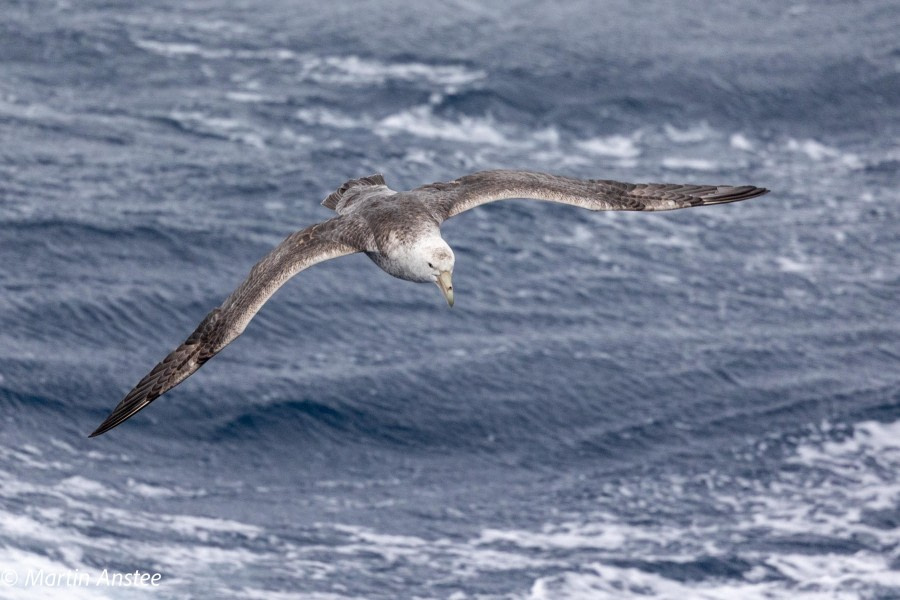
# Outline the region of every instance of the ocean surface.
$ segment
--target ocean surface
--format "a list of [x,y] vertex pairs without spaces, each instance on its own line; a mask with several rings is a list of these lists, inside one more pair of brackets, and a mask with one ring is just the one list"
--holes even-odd
[[[3,0],[0,4],[0,598],[333,599],[900,599],[900,35],[900,12],[895,1],[649,1],[348,3],[224,0],[142,2]],[[127,391],[243,279],[252,264],[290,232],[331,216],[319,202],[345,180],[379,171],[398,190],[490,168],[527,168],[581,177],[765,186],[771,194],[743,203],[654,214],[590,212],[548,203],[512,201],[480,208],[445,223],[444,235],[456,252],[456,305],[451,311],[435,287],[393,280],[360,254],[313,267],[277,292],[240,338],[179,387],[122,426],[97,439],[86,438]]]

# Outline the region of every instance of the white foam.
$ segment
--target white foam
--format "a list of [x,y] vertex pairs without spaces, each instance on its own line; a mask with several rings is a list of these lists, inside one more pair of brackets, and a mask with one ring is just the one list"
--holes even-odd
[[[433,101],[378,118],[368,114],[348,114],[341,111],[324,107],[308,107],[297,110],[295,117],[304,124],[341,130],[363,129],[385,138],[406,135],[425,140],[436,140],[467,145],[478,149],[467,151],[457,150],[452,159],[465,167],[492,162],[498,149],[503,151],[504,160],[509,160],[510,153],[522,153],[529,157],[530,162],[580,167],[593,162],[591,158],[584,158],[584,154],[617,158],[619,167],[633,166],[635,157],[641,155],[636,143],[641,134],[608,136],[582,140],[566,138],[556,128],[548,127],[534,130],[498,121],[491,114],[446,116],[437,113]],[[410,146],[407,150],[408,160],[428,164],[434,164],[434,146]]]
[[[893,453],[900,450],[900,421],[889,423],[884,423],[873,421],[867,421],[854,426],[853,442],[859,447],[870,450],[878,455],[884,455],[884,453]],[[827,447],[833,451],[841,451],[840,443],[831,442]]]
[[40,452],[36,453],[28,449],[28,445],[17,448],[9,447],[0,445],[0,459],[21,464],[30,468],[42,470],[49,470],[65,468],[65,464],[56,460],[46,460],[41,458]]
[[[811,442],[800,446],[791,462],[809,467],[824,469],[836,474],[842,479],[855,482],[851,487],[834,490],[834,501],[851,500],[857,510],[854,514],[857,520],[861,509],[877,510],[895,508],[900,502],[900,480],[886,478],[883,474],[900,471],[900,421],[889,423],[867,421],[854,426],[852,435],[840,441]],[[880,537],[881,531],[871,530],[867,534]],[[827,424],[822,428],[827,432]]]
[[436,159],[439,157],[436,152],[422,148],[412,148],[406,151],[403,161],[405,163],[417,163],[430,166],[437,165]]
[[287,592],[245,587],[241,589],[241,598],[253,600],[363,600],[363,597],[357,596],[352,596],[327,592],[311,592],[307,591],[303,592],[291,591]]
[[299,109],[295,114],[298,119],[307,124],[334,128],[337,129],[370,128],[373,122],[372,119],[366,116],[353,117],[337,111],[320,107]]
[[220,518],[181,514],[183,515],[164,515],[159,518],[166,529],[195,538],[208,538],[210,533],[226,533],[237,534],[252,539],[262,534],[263,528],[237,521]]
[[405,536],[380,533],[364,527],[345,525],[334,525],[333,529],[351,535],[352,542],[341,546],[341,553],[363,556],[374,554],[389,562],[394,562],[400,559],[418,564],[443,563],[457,576],[470,577],[485,572],[546,567],[554,563],[538,557],[534,557],[520,552],[484,547],[489,544],[481,538],[467,542],[457,542],[446,539],[429,540],[413,536]]
[[868,583],[900,588],[900,571],[893,570],[888,556],[878,556],[863,552],[852,554],[776,554],[764,561],[781,574],[797,582],[803,582],[804,586],[826,590],[838,590],[842,587],[852,588],[856,581],[863,580]]
[[[900,572],[893,568],[891,553],[878,550],[896,545],[895,530],[868,525],[864,518],[865,511],[896,508],[900,500],[900,424],[869,421],[855,425],[852,435],[833,442],[828,424],[822,425],[822,439],[815,435],[797,447],[795,456],[787,462],[816,470],[814,478],[806,470],[787,469],[770,482],[747,479],[724,479],[714,472],[699,478],[694,484],[706,480],[711,497],[702,499],[735,516],[729,523],[697,516],[689,526],[625,525],[611,515],[597,514],[583,520],[546,525],[539,531],[486,529],[474,544],[539,551],[551,554],[560,551],[590,552],[595,562],[575,568],[571,565],[536,579],[527,597],[537,599],[707,598],[714,599],[747,598],[858,598],[861,590],[876,586],[900,590]],[[603,558],[614,560],[625,554],[651,561],[690,562],[710,557],[731,560],[735,555],[754,566],[741,579],[714,577],[684,581],[644,570],[610,565]],[[868,540],[865,548],[848,552],[830,549],[827,545],[819,552],[801,553],[788,550],[758,550],[742,541],[762,536],[772,540],[817,537],[842,545],[843,540]],[[674,478],[670,481],[638,482],[644,489],[621,487],[608,491],[637,504],[665,489],[667,501],[676,504],[689,488],[685,479]]]
[[191,498],[202,497],[208,494],[205,489],[187,489],[179,487],[170,488],[138,481],[132,478],[128,478],[126,482],[129,492],[137,494],[147,498],[159,499],[160,498]]
[[237,119],[211,116],[197,111],[187,112],[175,111],[169,116],[189,129],[210,133],[263,150],[267,146],[262,136],[249,124]]
[[863,166],[863,162],[855,153],[846,153],[812,139],[798,140],[792,138],[787,141],[787,150],[797,153],[802,154],[814,161],[821,162],[827,162],[837,164],[849,169],[858,169]]
[[735,133],[730,136],[729,141],[731,147],[743,151],[752,151],[754,147],[753,143],[744,135],[741,133]]
[[461,65],[431,65],[417,62],[387,63],[371,59],[365,59],[354,55],[318,57],[306,54],[303,58],[305,76],[311,79],[324,82],[357,86],[383,84],[389,81],[421,81],[451,89],[473,84],[485,78],[486,74],[482,71],[469,69]]
[[60,576],[58,579],[65,583],[67,575],[73,583],[86,574],[94,583],[99,572],[83,564],[66,563],[54,560],[43,554],[39,554],[2,544],[0,551],[0,586],[3,598],[9,600],[31,600],[37,597],[49,600],[84,600],[122,597],[122,589],[100,587],[93,585],[35,585],[35,581],[52,581],[53,576]]
[[236,91],[226,92],[226,98],[232,101],[242,103],[261,103],[271,101],[271,99],[264,95],[254,92]]
[[487,144],[497,146],[506,146],[512,142],[501,132],[492,118],[462,116],[457,120],[449,120],[435,115],[430,105],[423,105],[388,116],[376,124],[375,129],[376,133],[387,136],[405,133],[428,139],[437,139],[478,144]]
[[59,482],[56,487],[62,492],[70,496],[87,497],[94,497],[113,498],[120,495],[112,489],[96,481],[88,479],[79,475],[74,475]]
[[664,131],[667,137],[674,142],[679,143],[694,143],[704,141],[713,137],[716,132],[707,122],[702,122],[684,129],[677,128],[669,124],[664,125]]
[[136,39],[135,44],[141,48],[155,54],[169,57],[192,56],[197,56],[214,59],[228,57],[234,55],[230,50],[222,49],[209,49],[196,44],[188,43],[162,42],[154,40],[144,39]]
[[814,270],[814,266],[808,262],[794,259],[784,256],[780,256],[775,259],[780,271],[788,273],[806,274]]
[[134,43],[144,50],[162,56],[173,58],[192,56],[213,60],[227,58],[254,60],[292,61],[298,63],[298,76],[304,80],[348,86],[364,86],[381,85],[391,81],[418,81],[440,87],[445,91],[452,91],[464,86],[470,86],[484,79],[487,75],[484,71],[457,64],[435,65],[417,62],[386,62],[354,55],[332,56],[321,56],[309,53],[298,53],[286,48],[269,48],[257,50],[212,48],[193,43],[164,42],[150,39],[137,39]]
[[0,523],[5,536],[12,538],[28,538],[47,542],[51,542],[55,539],[57,534],[53,528],[27,515],[15,514],[0,515]]
[[22,451],[26,452],[32,455],[39,456],[43,454],[41,450],[37,447],[31,444],[23,444],[21,447]]
[[850,587],[847,592],[834,593],[833,588],[817,589],[815,585],[807,586],[787,586],[781,581],[678,581],[634,568],[625,568],[596,563],[587,570],[576,571],[542,577],[535,580],[527,599],[532,600],[621,600],[653,598],[657,600],[682,600],[686,599],[709,600],[771,600],[775,598],[788,598],[802,600],[820,600],[859,599],[857,593]]
[[169,498],[177,495],[174,491],[163,487],[134,482],[129,479],[128,486],[130,490],[137,494],[147,498]]
[[257,50],[249,50],[218,48],[211,48],[192,43],[166,42],[149,39],[136,39],[135,44],[139,47],[154,54],[167,57],[176,57],[195,56],[208,59],[237,58],[244,59],[257,59],[288,60],[296,59],[298,55],[291,50],[280,48]]
[[489,529],[483,530],[476,543],[483,544],[489,544],[501,542],[510,543],[522,548],[535,548],[544,550],[585,548],[610,550],[622,547],[626,539],[626,534],[622,527],[612,522],[604,524],[591,524],[583,526],[571,523],[567,523],[560,526],[547,525],[544,531],[536,532]]
[[556,243],[574,246],[582,248],[590,248],[596,236],[596,230],[581,224],[576,224],[569,234],[557,235],[546,235],[542,238],[545,243]]
[[586,152],[597,155],[621,158],[635,158],[640,155],[640,151],[637,147],[634,138],[621,135],[613,135],[611,136],[590,138],[576,143],[577,147]]
[[718,168],[717,164],[711,160],[698,158],[667,157],[662,160],[663,167],[674,170],[714,171]]

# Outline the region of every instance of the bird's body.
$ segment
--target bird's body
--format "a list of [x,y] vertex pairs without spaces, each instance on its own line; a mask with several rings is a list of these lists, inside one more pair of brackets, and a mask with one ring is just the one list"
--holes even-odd
[[592,210],[658,211],[744,200],[766,194],[765,188],[750,187],[668,184],[633,184],[604,180],[584,180],[526,171],[499,170],[474,173],[452,181],[431,184],[400,193],[389,188],[380,174],[348,181],[321,203],[339,214],[335,217],[293,233],[255,265],[248,276],[222,303],[208,314],[193,333],[133,388],[91,436],[100,435],[126,420],[187,377],[239,335],[270,296],[291,277],[315,263],[363,251],[386,273],[407,281],[436,283],[451,307],[455,301],[451,279],[455,258],[451,247],[442,239],[440,227],[444,220],[484,203],[511,198],[530,198],[578,206]]
[[[359,202],[360,210],[358,215],[351,214],[346,217],[352,219],[357,218],[361,220],[360,226],[366,233],[369,242],[365,247],[365,252],[378,266],[391,275],[412,282],[431,282],[430,271],[421,269],[422,262],[415,260],[417,255],[429,248],[439,245],[442,240],[439,223],[423,204],[407,194],[394,194],[396,195],[371,197]],[[386,223],[407,222],[399,227],[385,227]],[[403,219],[399,221],[399,215],[404,215]]]

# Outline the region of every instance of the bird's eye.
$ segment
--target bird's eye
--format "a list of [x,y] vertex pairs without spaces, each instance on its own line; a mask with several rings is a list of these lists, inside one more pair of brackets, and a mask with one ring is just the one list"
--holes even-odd
[[430,261],[428,264],[429,269],[430,268],[434,268],[433,264]]

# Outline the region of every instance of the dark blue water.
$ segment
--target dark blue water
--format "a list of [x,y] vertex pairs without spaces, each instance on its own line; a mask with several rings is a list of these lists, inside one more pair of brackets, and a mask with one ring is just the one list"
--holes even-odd
[[[532,2],[376,2],[332,8],[318,2],[5,2],[0,9],[0,409],[0,597],[353,599],[900,598],[900,201],[900,14],[894,2]],[[361,255],[343,258],[304,272],[275,295],[241,337],[185,383],[123,426],[95,440],[85,437],[132,386],[242,280],[252,264],[288,233],[330,216],[319,201],[346,179],[381,171],[396,190],[496,167],[529,168],[586,178],[765,185],[772,194],[746,203],[658,214],[594,213],[545,203],[506,202],[478,209],[445,223],[444,236],[456,251],[456,307],[449,311],[436,288],[392,280]],[[104,573],[160,573],[159,586],[96,586]]]

